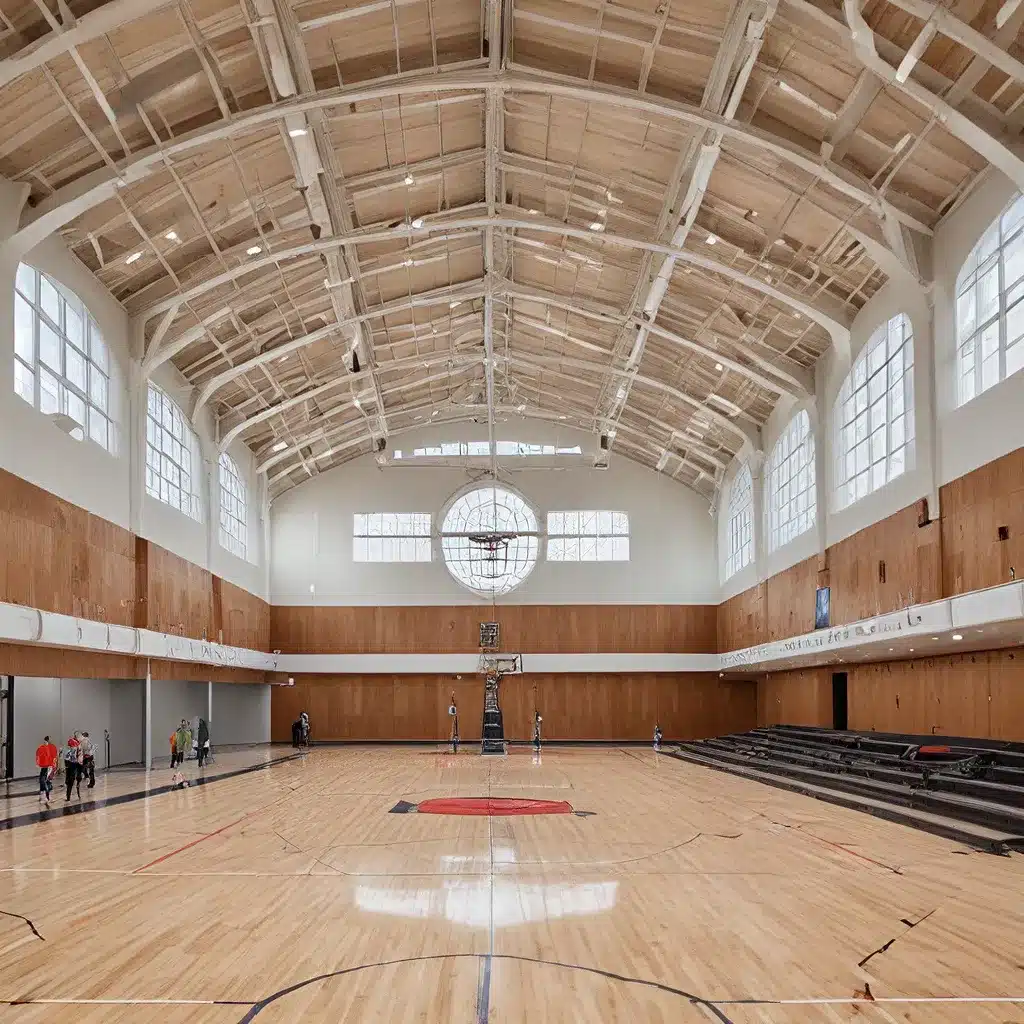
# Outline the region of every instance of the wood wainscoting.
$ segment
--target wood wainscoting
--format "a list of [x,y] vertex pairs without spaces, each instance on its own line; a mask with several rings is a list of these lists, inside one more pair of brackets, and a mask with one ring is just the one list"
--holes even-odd
[[1024,741],[1024,654],[1019,650],[1000,650],[904,661],[823,667],[769,674],[758,682],[758,725],[786,724],[831,727],[833,723],[831,681],[834,670],[845,670],[847,675],[848,723],[851,730],[920,734],[941,734]]
[[492,620],[500,623],[502,650],[514,652],[547,653],[714,653],[717,648],[716,624],[717,605],[500,605],[493,607],[482,604],[455,606],[272,606],[271,611],[271,648],[286,653],[476,653],[479,649],[479,623]]
[[[651,740],[655,724],[660,724],[666,738],[699,738],[752,728],[756,720],[756,683],[721,680],[713,673],[649,674],[525,674],[502,678],[500,696],[507,739],[528,739],[532,734],[533,710],[539,709],[544,721],[543,732],[546,739],[593,740]],[[481,677],[429,675],[321,675],[296,677],[295,686],[274,686],[271,695],[273,741],[291,741],[291,724],[302,710],[309,712],[315,740],[413,740],[446,741],[451,733],[447,709],[453,692],[459,709],[461,737],[467,741],[480,739],[484,687]]]

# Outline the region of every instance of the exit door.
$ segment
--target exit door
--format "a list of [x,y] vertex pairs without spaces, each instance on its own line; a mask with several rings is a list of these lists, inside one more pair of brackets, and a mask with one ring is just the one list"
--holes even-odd
[[832,675],[833,728],[837,730],[846,730],[848,726],[847,672],[837,672]]

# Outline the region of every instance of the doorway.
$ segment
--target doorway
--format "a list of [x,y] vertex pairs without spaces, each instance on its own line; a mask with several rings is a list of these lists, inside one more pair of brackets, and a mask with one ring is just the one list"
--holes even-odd
[[832,705],[833,709],[832,716],[832,727],[837,730],[846,730],[848,726],[848,713],[847,672],[837,672],[832,674]]

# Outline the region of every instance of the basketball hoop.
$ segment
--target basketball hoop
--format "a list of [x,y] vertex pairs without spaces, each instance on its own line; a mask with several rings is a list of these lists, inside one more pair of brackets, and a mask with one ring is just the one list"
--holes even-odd
[[517,538],[518,534],[490,532],[467,534],[470,547],[470,562],[477,570],[477,574],[484,579],[499,579],[508,571],[508,550],[511,541]]

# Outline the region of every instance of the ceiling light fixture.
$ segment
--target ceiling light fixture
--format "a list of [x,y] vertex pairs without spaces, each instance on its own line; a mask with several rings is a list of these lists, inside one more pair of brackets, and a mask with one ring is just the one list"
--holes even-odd
[[272,452],[279,452],[284,450],[288,447],[288,443],[283,440],[274,444],[272,448]]
[[258,245],[254,245],[246,248],[246,254],[250,256],[254,256],[260,254],[262,251],[262,247]]
[[307,128],[294,128],[290,129],[288,133],[291,138],[297,138],[305,136],[307,133]]
[[589,226],[591,231],[600,232],[605,230],[605,225],[598,221],[594,221]]
[[141,259],[143,255],[141,251],[136,251],[127,257],[126,262],[129,266],[134,263]]
[[713,234],[709,234],[706,239],[706,244],[711,245],[715,245],[718,240],[717,236]]
[[527,211],[531,215],[538,215],[539,210],[535,209],[532,208]]
[[353,403],[355,407],[361,409],[362,405],[360,400],[357,396],[353,398]]
[[759,215],[758,211],[752,208],[749,212],[750,217],[756,219]]
[[716,362],[715,367],[716,372],[721,372],[723,369],[723,365],[720,363]]
[[802,319],[802,314],[798,311],[794,311],[793,315],[795,319],[799,320]]
[[288,353],[283,354],[278,361],[280,363],[285,361],[288,359],[289,355]]
[[179,237],[176,232],[176,231],[172,229],[165,233],[165,238],[168,240],[173,242],[178,241]]
[[455,309],[461,304],[460,300],[454,300],[449,303],[449,309]]
[[411,225],[413,229],[418,229],[422,228],[424,224],[424,220],[421,216],[412,221]]
[[413,258],[407,257],[403,262],[404,267],[409,267],[413,265]]
[[404,179],[404,183],[410,186],[414,184],[415,179],[411,173],[407,173]]
[[963,640],[963,635],[958,633],[952,635],[952,639],[955,641],[959,641]]
[[910,648],[909,651],[911,653],[913,653],[915,649],[914,648]]
[[774,245],[785,246],[788,244],[784,238],[780,237],[775,239]]

